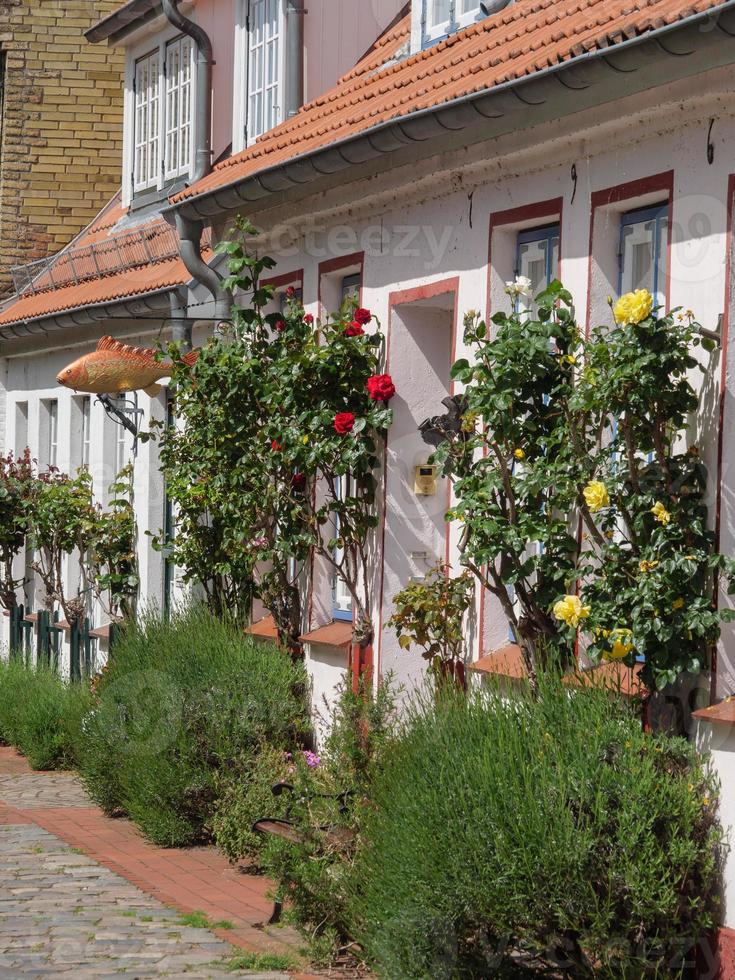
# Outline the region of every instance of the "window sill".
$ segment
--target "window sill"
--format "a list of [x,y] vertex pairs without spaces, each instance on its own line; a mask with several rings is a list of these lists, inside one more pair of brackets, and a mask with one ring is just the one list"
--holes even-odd
[[269,615],[248,627],[244,630],[245,634],[256,640],[278,643],[278,632],[273,617]]
[[353,631],[353,626],[351,622],[337,620],[299,637],[300,641],[305,643],[331,647],[348,651],[352,643]]
[[[592,686],[606,688],[630,698],[644,695],[645,689],[639,678],[643,664],[638,664],[632,669],[618,663],[604,663],[597,667],[586,669],[564,678],[564,683],[573,686]],[[510,644],[484,656],[468,667],[477,673],[502,677],[513,680],[522,680],[527,676],[520,649],[516,644]],[[735,722],[735,702],[733,706],[733,719]]]
[[189,184],[185,178],[179,178],[165,183],[162,188],[152,188],[144,191],[134,192],[129,207],[130,213],[138,213],[149,209],[153,211],[160,209],[161,205],[167,203],[169,196],[183,190]]
[[728,698],[717,704],[697,710],[692,713],[692,717],[701,721],[705,721],[713,724],[728,725],[732,726],[735,722],[735,698]]

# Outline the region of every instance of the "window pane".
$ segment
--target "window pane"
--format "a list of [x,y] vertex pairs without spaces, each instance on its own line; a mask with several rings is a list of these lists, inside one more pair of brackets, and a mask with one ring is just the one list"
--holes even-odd
[[533,310],[533,298],[546,288],[557,275],[559,256],[559,236],[557,228],[548,228],[539,231],[537,239],[531,238],[528,233],[521,234],[518,248],[517,275],[530,279],[531,297],[519,297],[519,309]]
[[348,299],[359,300],[359,292],[361,285],[361,275],[358,273],[344,277],[341,286],[341,298],[342,302]]
[[457,15],[460,16],[466,14],[475,13],[479,8],[478,0],[457,0]]
[[450,0],[429,0],[429,26],[435,26],[443,23],[449,20],[450,14]]
[[668,224],[667,206],[663,205],[656,208],[649,208],[642,211],[632,212],[622,217],[621,238],[621,264],[619,290],[621,294],[638,289],[646,289],[653,294],[657,305],[664,306],[666,295]]
[[193,94],[191,85],[192,43],[190,38],[182,38],[166,46],[166,116],[165,175],[167,179],[187,175],[190,171],[192,100]]
[[159,116],[158,112],[159,100],[159,56],[157,52],[137,62],[135,76],[134,161],[134,190],[141,190],[154,185],[158,179],[159,155]]

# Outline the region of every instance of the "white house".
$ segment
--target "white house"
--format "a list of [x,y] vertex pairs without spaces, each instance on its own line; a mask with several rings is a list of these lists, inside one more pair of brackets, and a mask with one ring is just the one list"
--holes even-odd
[[[237,213],[263,229],[264,247],[278,262],[272,276],[279,290],[298,286],[308,313],[334,308],[349,289],[378,316],[389,338],[389,369],[396,384],[375,575],[375,622],[386,623],[396,591],[441,559],[456,560],[455,532],[444,521],[449,489],[440,483],[434,496],[416,496],[413,471],[430,453],[417,428],[452,390],[449,366],[463,352],[460,326],[465,311],[503,309],[505,281],[520,273],[540,286],[557,275],[573,293],[582,326],[608,320],[607,295],[645,286],[665,305],[689,307],[722,344],[708,378],[700,445],[711,476],[711,512],[722,552],[735,555],[735,384],[728,341],[732,318],[732,218],[735,195],[735,3],[700,0],[414,0],[401,9],[400,0],[308,0],[233,0],[206,0],[178,3],[131,0],[89,32],[88,38],[127,49],[124,177],[120,196],[59,259],[52,279],[31,286],[0,314],[0,380],[6,405],[5,444],[67,467],[89,464],[99,495],[131,447],[100,407],[55,386],[58,368],[105,333],[142,342],[192,328],[196,344],[226,311],[208,242],[224,238]],[[317,569],[304,624],[306,656],[318,698],[348,669],[349,605],[326,569]],[[485,671],[514,670],[507,624],[493,597],[480,594],[468,627],[468,658]],[[153,443],[139,447],[134,471],[140,532],[162,528],[166,509]],[[379,628],[372,654],[375,677],[391,672],[410,686],[424,671],[419,655],[400,650],[392,632]],[[700,720],[703,740],[716,739],[726,810],[735,820],[735,761],[717,721]],[[735,631],[725,627],[709,696],[716,703],[735,691]],[[142,594],[163,603],[173,584],[165,560],[142,547]],[[165,399],[138,395],[146,418],[166,413]],[[735,926],[735,877],[729,885],[728,924]]]

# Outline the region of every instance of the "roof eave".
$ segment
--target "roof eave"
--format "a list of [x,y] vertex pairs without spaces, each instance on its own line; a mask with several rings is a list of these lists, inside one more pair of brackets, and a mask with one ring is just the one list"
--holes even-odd
[[162,12],[160,0],[131,0],[126,5],[96,23],[84,33],[85,38],[91,43],[95,44],[107,40],[114,43],[152,16],[156,16]]
[[[735,39],[735,0],[728,0],[718,8],[699,13],[602,49],[596,49],[535,73],[442,104],[387,121],[361,133],[304,154],[260,172],[169,205],[164,214],[178,211],[189,218],[205,220],[243,208],[259,208],[272,194],[301,196],[317,182],[329,183],[351,167],[371,165],[381,159],[391,166],[402,151],[428,146],[432,155],[446,147],[442,144],[457,145],[457,134],[481,127],[477,139],[487,139],[499,134],[510,118],[513,128],[533,126],[539,107],[548,106],[563,89],[565,96],[564,114],[570,114],[602,100],[589,97],[589,91],[599,89],[601,81],[615,77],[617,91],[622,91],[621,81],[639,73],[640,68],[651,69],[651,49],[659,61],[682,64],[689,57],[687,75],[720,64],[710,56],[714,46],[724,38]],[[705,65],[690,57],[708,52]],[[730,63],[735,56],[735,48],[720,63]],[[657,74],[656,85],[671,80]],[[701,23],[707,22],[707,31],[701,31]],[[648,81],[637,90],[652,87]],[[524,120],[516,114],[525,111]]]
[[170,294],[183,287],[177,285],[163,287],[146,293],[98,303],[88,304],[66,310],[49,313],[0,326],[0,339],[7,341],[26,339],[35,335],[44,335],[51,331],[96,324],[105,319],[139,319],[146,314],[155,313],[168,313],[170,309]]

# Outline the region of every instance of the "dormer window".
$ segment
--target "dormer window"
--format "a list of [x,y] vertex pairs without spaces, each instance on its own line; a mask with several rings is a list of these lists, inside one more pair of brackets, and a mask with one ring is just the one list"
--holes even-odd
[[422,46],[429,45],[441,39],[449,34],[478,20],[483,16],[479,0],[422,0],[423,7],[422,16]]
[[285,117],[285,41],[286,21],[284,0],[239,0],[239,13],[235,36],[235,86],[233,140],[233,151],[237,152],[254,142],[257,138],[283,121]]
[[193,117],[193,87],[194,51],[191,37],[181,37],[164,44],[135,61],[133,79],[134,106],[132,183],[134,194],[161,187],[166,182],[188,176],[191,170],[193,151],[192,121]]

